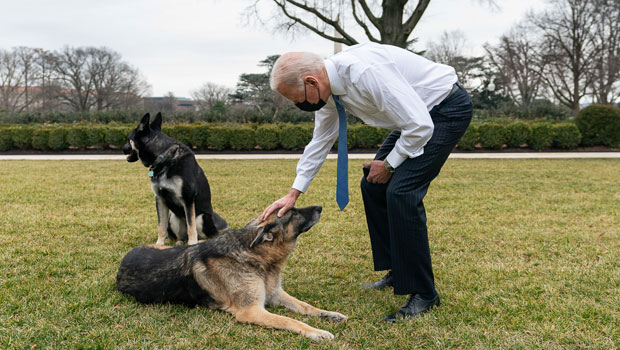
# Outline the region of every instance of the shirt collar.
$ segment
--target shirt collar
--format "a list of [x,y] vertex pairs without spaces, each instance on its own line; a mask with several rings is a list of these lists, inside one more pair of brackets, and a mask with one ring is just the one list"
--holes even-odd
[[346,95],[346,92],[344,88],[343,83],[340,77],[337,72],[335,64],[329,59],[324,60],[326,70],[330,84],[330,88],[333,95],[341,96],[342,95]]

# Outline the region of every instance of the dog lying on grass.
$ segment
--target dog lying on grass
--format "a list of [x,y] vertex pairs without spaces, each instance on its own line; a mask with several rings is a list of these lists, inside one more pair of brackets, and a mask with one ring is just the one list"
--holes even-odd
[[191,246],[166,247],[158,245],[144,246],[133,249],[123,258],[116,279],[118,290],[134,296],[141,303],[179,303],[191,306],[202,305],[232,313],[238,321],[252,323],[268,327],[290,330],[308,337],[315,341],[334,338],[332,334],[288,317],[273,314],[264,309],[266,305],[281,305],[294,312],[321,317],[333,321],[347,320],[346,316],[336,312],[321,310],[291,296],[281,288],[281,269],[294,248],[297,237],[319,221],[322,209],[319,205],[300,209],[291,209],[279,219],[274,212],[263,223],[255,219],[239,230],[228,230],[207,241]]

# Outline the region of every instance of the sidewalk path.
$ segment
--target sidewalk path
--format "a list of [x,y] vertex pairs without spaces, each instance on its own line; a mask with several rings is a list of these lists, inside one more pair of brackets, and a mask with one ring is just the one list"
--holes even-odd
[[[559,159],[582,158],[620,158],[620,152],[550,152],[546,153],[542,152],[524,152],[522,153],[452,153],[449,158],[458,159],[533,159],[552,158]],[[124,160],[127,158],[123,155],[107,154],[75,154],[45,155],[0,155],[0,160]],[[239,160],[248,159],[299,159],[302,154],[197,154],[196,159],[235,159]],[[349,155],[349,159],[365,159],[370,160],[374,158],[374,154],[360,154],[354,153]],[[327,159],[336,159],[338,154],[329,154]]]

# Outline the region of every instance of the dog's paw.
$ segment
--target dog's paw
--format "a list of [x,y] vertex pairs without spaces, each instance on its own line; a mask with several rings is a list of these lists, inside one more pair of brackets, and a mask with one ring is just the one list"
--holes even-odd
[[334,335],[327,331],[318,329],[314,332],[310,333],[307,335],[312,341],[316,342],[320,342],[326,340],[332,340],[334,339]]
[[348,319],[348,317],[344,315],[337,312],[328,311],[324,311],[319,314],[320,319],[321,318],[325,318],[330,321],[341,322],[339,321],[344,321]]
[[186,244],[190,245],[194,245],[198,243],[198,241],[196,240],[188,240],[188,243]]
[[165,244],[165,240],[163,239],[160,240],[159,238],[156,243],[156,245],[163,245]]

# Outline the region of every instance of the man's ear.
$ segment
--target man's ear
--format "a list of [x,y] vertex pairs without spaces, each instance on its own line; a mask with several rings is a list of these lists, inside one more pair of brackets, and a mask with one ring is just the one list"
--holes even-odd
[[273,235],[269,230],[265,230],[265,226],[261,226],[263,227],[258,227],[258,229],[255,238],[250,245],[250,248],[254,248],[253,247],[267,241],[272,241],[273,239]]
[[137,128],[138,133],[139,132],[148,131],[149,129],[150,114],[148,113],[146,113],[142,118]]
[[161,131],[162,121],[162,116],[160,111],[156,116],[153,121],[150,125],[150,128],[155,131]]

